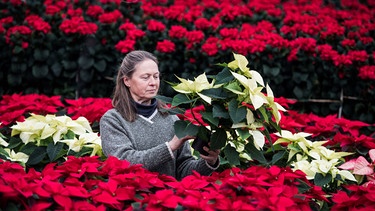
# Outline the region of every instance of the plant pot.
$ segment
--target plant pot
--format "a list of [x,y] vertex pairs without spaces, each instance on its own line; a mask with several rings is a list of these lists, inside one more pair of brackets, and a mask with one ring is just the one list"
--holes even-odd
[[209,155],[208,152],[206,152],[203,148],[204,146],[209,147],[209,142],[202,139],[198,137],[196,137],[193,142],[192,144],[192,148],[197,151],[201,154],[206,156]]

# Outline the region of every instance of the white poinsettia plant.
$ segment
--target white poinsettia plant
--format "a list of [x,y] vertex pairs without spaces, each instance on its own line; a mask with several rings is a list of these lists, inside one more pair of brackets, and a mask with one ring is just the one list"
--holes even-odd
[[202,106],[205,108],[199,114],[191,112],[196,123],[182,119],[175,123],[175,131],[177,136],[182,137],[186,135],[190,135],[198,137],[203,140],[210,143],[210,147],[214,149],[222,149],[224,156],[229,163],[233,165],[239,165],[241,160],[252,160],[251,151],[258,151],[262,150],[266,143],[266,139],[270,140],[270,134],[276,131],[280,131],[279,123],[281,116],[280,112],[286,111],[281,105],[274,101],[274,95],[269,85],[264,83],[262,76],[257,71],[252,70],[248,67],[249,63],[244,55],[233,53],[235,59],[231,62],[218,64],[223,68],[217,75],[207,75],[204,73],[191,80],[177,77],[181,83],[170,83],[172,88],[179,93],[168,100],[163,99],[172,106],[172,110],[181,114],[185,114],[187,110],[192,109],[198,106]]
[[356,179],[350,171],[341,169],[338,167],[345,161],[344,157],[353,154],[348,152],[337,152],[327,148],[323,145],[328,141],[311,141],[306,138],[313,134],[303,132],[295,133],[285,130],[283,130],[275,134],[279,137],[274,144],[275,148],[279,145],[286,145],[287,151],[289,152],[287,161],[289,165],[291,165],[293,170],[302,170],[306,175],[307,179],[314,181],[314,184],[325,187],[337,187],[348,180],[356,183]]
[[15,125],[11,126],[11,137],[9,141],[2,139],[0,141],[0,156],[8,160],[18,162],[24,165],[34,166],[43,165],[50,162],[63,161],[70,155],[78,156],[82,156],[86,155],[93,156],[95,155],[102,156],[101,140],[98,133],[93,132],[89,122],[85,117],[79,117],[78,119],[74,120],[67,116],[58,116],[50,114],[44,115],[29,114],[31,115],[22,122],[17,122]]

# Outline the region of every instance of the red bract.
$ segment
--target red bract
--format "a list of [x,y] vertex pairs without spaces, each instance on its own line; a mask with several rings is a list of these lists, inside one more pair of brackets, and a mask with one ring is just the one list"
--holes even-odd
[[368,80],[375,80],[375,67],[374,65],[370,66],[372,65],[368,65],[361,67],[359,70],[358,78],[359,76],[361,79]]
[[48,22],[46,22],[40,17],[36,15],[31,15],[27,17],[26,16],[25,20],[31,27],[37,31],[40,31],[46,34],[50,32],[51,31],[51,27]]
[[99,18],[98,18],[101,23],[108,24],[115,23],[120,19],[123,17],[123,16],[119,10],[114,10],[114,11],[103,13],[99,15]]
[[148,203],[146,209],[147,210],[163,210],[167,208],[171,209],[175,209],[180,202],[181,202],[181,198],[175,195],[174,194],[172,190],[165,189],[167,190],[160,190],[155,192],[155,194],[150,194]]
[[375,209],[375,184],[370,184],[366,187],[354,185],[352,185],[344,186],[347,191],[343,190],[339,191],[335,194],[333,195],[332,199],[334,203],[331,210],[333,211],[346,210],[370,210]]
[[11,40],[11,36],[15,36],[24,35],[29,36],[32,32],[32,30],[27,26],[12,26],[6,31],[6,35],[5,37],[6,43],[13,45],[14,44]]
[[82,8],[79,8],[75,9],[68,9],[66,14],[70,17],[81,17],[83,13],[83,12]]
[[202,46],[202,52],[203,52],[210,56],[213,56],[217,54],[219,50],[218,43],[219,43],[219,39],[215,37],[211,37],[206,40],[206,41]]
[[156,46],[156,50],[163,53],[171,53],[175,51],[175,45],[172,41],[168,40],[164,40],[162,41],[158,41]]
[[86,21],[82,18],[84,17],[72,17],[71,19],[67,19],[63,21],[59,27],[60,30],[66,34],[76,34],[83,35],[94,34],[98,30],[98,26],[94,23],[84,22]]
[[67,112],[68,115],[72,117],[72,119],[76,119],[81,116],[85,117],[90,123],[99,122],[100,119],[105,112],[113,107],[111,103],[111,99],[109,98],[80,98],[75,100],[71,99],[65,99],[65,100],[68,105],[66,106]]
[[195,30],[191,31],[188,31],[186,34],[187,44],[186,42],[186,47],[189,49],[193,48],[194,44],[201,43],[199,42],[203,41],[204,37],[205,36],[203,32],[199,30]]
[[180,39],[184,37],[185,37],[186,33],[187,33],[187,29],[182,26],[177,25],[175,26],[172,25],[168,33],[171,38],[175,38]]
[[205,18],[196,18],[198,19],[194,21],[194,24],[198,30],[205,30],[210,28],[211,26],[210,21]]
[[116,50],[117,50],[122,53],[127,53],[133,50],[134,50],[134,46],[136,42],[132,39],[127,39],[129,40],[123,40],[118,42],[115,46]]
[[146,21],[147,26],[147,30],[154,32],[160,32],[164,31],[166,27],[162,22],[155,20],[151,19],[151,20]]
[[89,5],[89,7],[87,9],[86,13],[87,15],[92,17],[97,18],[99,15],[104,13],[104,9],[100,6],[96,5]]
[[0,127],[12,124],[16,121],[23,121],[25,117],[29,115],[29,113],[33,113],[42,115],[58,113],[56,112],[65,105],[61,101],[60,96],[55,96],[49,97],[45,95],[35,94],[29,94],[25,95],[19,94],[14,94],[12,95],[3,95],[0,104],[0,121],[4,123]]
[[[118,184],[117,182],[113,180],[109,180],[108,182],[101,182],[99,183],[97,188],[91,192],[94,203],[102,203],[106,206],[108,206],[121,211],[122,207],[121,202],[117,200],[117,195],[116,191],[118,190]],[[130,197],[133,197],[135,194],[134,189],[133,192],[128,192],[129,195],[134,195]],[[128,191],[130,191],[129,188]],[[123,191],[120,192],[123,193]]]

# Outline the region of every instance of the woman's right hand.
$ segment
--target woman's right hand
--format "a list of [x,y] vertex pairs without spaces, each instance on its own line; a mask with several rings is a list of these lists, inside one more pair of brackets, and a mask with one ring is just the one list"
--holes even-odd
[[172,151],[174,151],[180,148],[184,143],[185,142],[188,140],[196,138],[193,136],[186,136],[182,138],[179,138],[175,135],[169,143],[169,145]]

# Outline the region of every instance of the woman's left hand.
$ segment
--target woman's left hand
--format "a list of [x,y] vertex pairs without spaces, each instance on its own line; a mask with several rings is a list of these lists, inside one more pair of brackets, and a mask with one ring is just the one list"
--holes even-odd
[[209,165],[214,166],[218,159],[219,153],[220,155],[220,151],[219,149],[215,150],[212,150],[205,146],[205,147],[202,148],[209,154],[207,155],[202,155],[201,153],[200,157],[205,160],[206,160],[206,161]]

